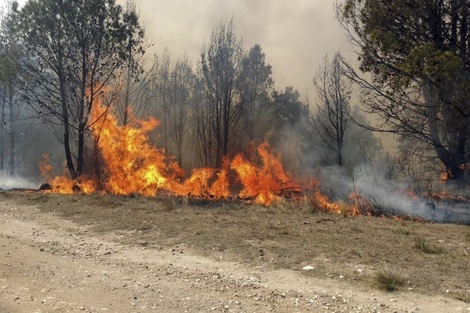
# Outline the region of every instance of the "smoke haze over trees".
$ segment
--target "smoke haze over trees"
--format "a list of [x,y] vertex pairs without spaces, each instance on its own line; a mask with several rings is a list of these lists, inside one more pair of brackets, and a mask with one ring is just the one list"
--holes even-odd
[[[380,142],[369,129],[371,120],[359,108],[371,108],[373,97],[359,99],[355,96],[348,79],[355,78],[353,69],[338,52],[330,61],[322,48],[322,38],[303,38],[294,49],[299,53],[313,41],[322,52],[317,55],[304,55],[304,71],[309,71],[308,77],[299,85],[300,75],[292,75],[297,65],[292,64],[283,76],[272,62],[273,48],[256,41],[255,33],[265,38],[271,30],[263,26],[263,14],[258,1],[243,1],[243,10],[260,13],[258,28],[245,38],[247,23],[238,23],[237,15],[219,16],[215,19],[194,21],[194,32],[199,31],[198,23],[211,26],[204,35],[181,31],[178,41],[197,41],[197,53],[169,45],[167,50],[153,48],[151,34],[159,34],[159,28],[143,19],[150,13],[139,6],[146,1],[133,1],[94,0],[82,2],[41,0],[28,2],[13,14],[5,12],[3,16],[16,19],[15,27],[2,29],[2,62],[19,61],[18,70],[13,71],[21,85],[12,89],[15,102],[29,108],[29,121],[39,118],[52,133],[45,135],[50,142],[56,137],[63,146],[63,156],[53,156],[59,164],[64,161],[71,178],[78,178],[81,174],[99,175],[99,157],[94,154],[96,145],[88,129],[97,121],[89,118],[97,96],[106,93],[110,112],[118,114],[122,125],[136,126],[136,118],[155,116],[161,123],[152,133],[152,141],[175,159],[176,163],[187,171],[197,167],[224,167],[224,158],[246,150],[251,144],[270,143],[282,156],[287,169],[298,174],[313,173],[316,167],[341,166],[348,175],[360,164],[374,165],[382,155]],[[401,122],[406,121],[416,129],[432,130],[435,125],[442,132],[436,136],[411,133],[411,127],[401,127],[399,133],[413,136],[420,140],[442,138],[456,144],[451,150],[457,151],[461,141],[451,134],[462,133],[438,121],[434,125],[417,124],[418,118],[405,109],[402,86],[409,87],[412,81],[409,75],[398,81],[392,70],[374,65],[372,58],[362,60],[362,69],[374,72],[377,82],[390,82],[399,97],[393,97],[377,88],[380,95],[400,109],[401,116],[394,116]],[[452,117],[467,110],[450,96],[454,91],[463,95],[465,89],[442,90],[429,79],[428,96],[435,100],[446,96],[456,109],[448,114]],[[1,75],[2,121],[9,120],[9,85],[11,72],[4,66]],[[304,1],[293,1],[290,5],[311,13],[299,15],[299,25],[318,16],[318,12]],[[4,154],[18,149],[6,148],[11,140],[4,129],[2,133],[2,167],[18,158]],[[19,51],[29,54],[27,58],[15,57],[11,47],[5,44],[13,31],[17,32]],[[448,81],[455,73],[440,72],[437,64],[428,76]],[[423,72],[412,57],[407,64],[410,73],[422,76]],[[279,23],[295,22],[296,16],[277,16]],[[340,21],[351,23],[359,15],[358,11],[346,11],[357,15],[348,15]],[[163,15],[175,14],[173,4],[157,12]],[[420,98],[407,93],[406,104],[416,104]],[[390,116],[384,126],[392,128],[399,125]],[[442,141],[434,146],[437,156],[447,143]],[[14,129],[18,124],[7,122],[1,126]],[[358,81],[364,86],[375,86],[373,81]],[[437,59],[446,62],[436,51],[431,52]],[[278,13],[279,5],[273,4],[271,10]],[[236,6],[228,0],[226,10]],[[457,12],[457,26],[463,23]],[[334,5],[330,3],[328,7],[332,16]],[[404,139],[400,147],[410,147]],[[161,52],[144,54],[144,50]],[[347,6],[355,1],[342,1]],[[440,169],[434,168],[435,178]],[[454,69],[459,71],[457,59]],[[418,57],[428,50],[423,48]],[[374,113],[380,115],[380,111],[368,110]],[[420,95],[414,88],[414,95]],[[311,66],[314,58],[316,66]],[[38,159],[29,162],[39,163]]]

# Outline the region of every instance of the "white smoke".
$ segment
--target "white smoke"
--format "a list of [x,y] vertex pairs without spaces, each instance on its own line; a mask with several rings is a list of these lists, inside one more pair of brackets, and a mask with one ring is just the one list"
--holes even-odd
[[470,214],[469,205],[464,202],[454,202],[447,200],[438,200],[428,199],[421,195],[411,193],[409,184],[386,180],[384,175],[370,167],[366,166],[356,168],[352,176],[345,175],[342,170],[336,167],[322,168],[320,178],[322,191],[328,195],[334,200],[345,199],[350,193],[355,192],[361,197],[365,198],[372,206],[375,214],[389,216],[403,216],[415,218],[420,218],[428,221],[441,222],[453,222],[466,224],[470,224]]
[[5,173],[0,172],[0,190],[22,189],[37,189],[38,187],[36,183],[24,178],[9,175]]

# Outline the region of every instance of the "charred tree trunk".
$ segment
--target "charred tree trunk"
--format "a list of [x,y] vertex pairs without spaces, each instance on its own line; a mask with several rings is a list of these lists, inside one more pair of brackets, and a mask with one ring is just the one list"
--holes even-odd
[[63,125],[64,129],[63,140],[64,149],[66,161],[66,166],[72,179],[77,179],[78,175],[74,165],[73,158],[70,145],[70,132],[69,115],[68,111],[66,94],[65,87],[65,83],[61,69],[60,68],[59,80],[60,92],[61,100],[60,98],[61,104]]
[[132,52],[130,44],[129,43],[128,53],[128,57],[129,59],[127,65],[127,72],[126,85],[124,103],[123,122],[123,126],[126,126],[128,123],[128,118],[130,107],[130,91],[131,87],[132,71]]
[[77,167],[76,169],[77,177],[83,173],[83,171],[85,163],[85,159],[84,155],[85,151],[85,138],[86,124],[82,122],[82,123],[79,124],[78,137],[78,144],[77,163]]

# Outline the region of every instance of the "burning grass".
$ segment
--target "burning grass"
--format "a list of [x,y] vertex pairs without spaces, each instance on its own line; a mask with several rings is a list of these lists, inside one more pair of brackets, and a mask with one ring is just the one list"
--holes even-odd
[[[68,194],[80,193],[89,194],[108,194],[134,196],[139,195],[152,198],[185,197],[187,202],[193,199],[216,202],[221,201],[242,200],[251,204],[267,206],[277,205],[282,206],[306,206],[312,211],[322,211],[338,213],[344,216],[359,215],[393,216],[394,212],[389,213],[389,205],[380,202],[385,199],[389,204],[392,200],[402,216],[412,209],[412,200],[400,195],[390,195],[389,190],[381,190],[377,197],[372,194],[362,195],[355,188],[351,188],[349,197],[346,190],[341,191],[342,196],[332,195],[328,196],[321,190],[320,181],[314,177],[295,177],[284,169],[280,155],[273,150],[267,142],[261,143],[256,147],[251,143],[245,151],[223,160],[223,165],[219,168],[195,168],[186,174],[165,150],[152,145],[148,133],[160,123],[154,117],[143,120],[134,119],[134,125],[120,125],[117,118],[98,101],[93,107],[90,127],[94,146],[94,169],[90,169],[94,174],[82,173],[78,179],[72,180],[66,175],[53,178],[47,156],[40,163],[41,174],[48,183],[40,187],[46,192]],[[175,207],[178,200],[166,200],[169,208]],[[435,215],[436,211],[434,205],[430,208],[424,208]],[[443,220],[445,216],[436,216],[436,220]]]

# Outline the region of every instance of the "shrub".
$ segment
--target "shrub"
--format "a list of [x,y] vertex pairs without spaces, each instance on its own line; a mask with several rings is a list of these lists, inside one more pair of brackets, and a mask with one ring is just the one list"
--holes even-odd
[[377,271],[373,277],[373,286],[381,290],[390,291],[396,291],[405,284],[405,279],[398,273],[393,271],[387,267]]

